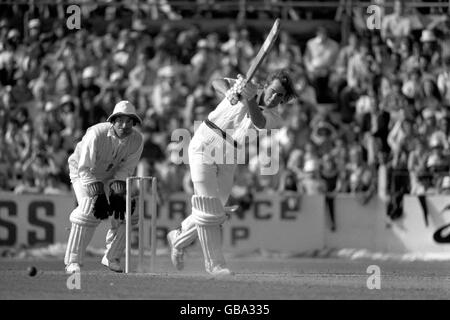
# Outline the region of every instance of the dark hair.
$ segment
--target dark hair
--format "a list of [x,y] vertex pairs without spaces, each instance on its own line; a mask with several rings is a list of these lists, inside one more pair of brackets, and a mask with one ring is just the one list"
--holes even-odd
[[286,69],[281,69],[277,71],[276,71],[270,75],[268,79],[268,83],[270,83],[274,81],[275,80],[279,80],[281,84],[286,91],[285,96],[285,102],[287,102],[291,100],[292,99],[297,98],[297,95],[291,79],[291,77],[289,73]]

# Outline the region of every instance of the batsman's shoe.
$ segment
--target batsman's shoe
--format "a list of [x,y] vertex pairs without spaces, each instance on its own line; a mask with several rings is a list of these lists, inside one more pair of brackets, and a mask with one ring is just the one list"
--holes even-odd
[[105,266],[109,268],[111,270],[115,272],[122,273],[123,271],[122,267],[121,267],[119,262],[120,261],[116,260],[109,261],[106,256],[103,256],[101,263]]
[[79,273],[80,271],[80,265],[77,263],[69,263],[65,268],[66,273],[68,274]]
[[206,270],[208,273],[214,276],[229,276],[234,275],[234,271],[233,273],[230,269],[217,265],[219,266],[214,266],[213,268],[207,269]]
[[176,249],[173,244],[179,230],[173,230],[168,233],[167,238],[169,244],[171,248],[171,260],[173,264],[177,270],[182,270],[184,267],[184,262],[183,258],[184,254],[184,250],[182,249]]

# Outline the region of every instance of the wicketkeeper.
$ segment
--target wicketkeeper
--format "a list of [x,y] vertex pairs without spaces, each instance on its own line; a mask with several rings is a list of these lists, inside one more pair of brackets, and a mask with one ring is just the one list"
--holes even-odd
[[[171,258],[174,265],[180,271],[184,265],[183,258],[184,248],[193,242],[198,235],[204,255],[206,271],[213,275],[228,275],[233,273],[226,266],[222,250],[220,227],[226,218],[225,205],[231,192],[236,164],[236,160],[233,156],[229,157],[227,154],[242,146],[245,138],[251,128],[255,130],[281,128],[282,120],[276,108],[280,103],[287,102],[296,95],[289,74],[284,69],[269,76],[263,90],[258,90],[255,84],[249,82],[242,88],[244,78],[215,80],[213,84],[214,88],[225,97],[195,132],[189,146],[189,165],[195,193],[192,198],[192,214],[183,221],[180,228],[169,232],[168,239],[172,249]],[[213,149],[217,152],[224,154],[221,164],[211,153]],[[232,159],[235,161],[224,161]]]
[[[86,249],[92,238],[96,228],[101,221],[111,217],[111,228],[107,231],[106,242],[106,251],[101,263],[116,272],[122,272],[120,260],[125,248],[125,235],[126,185],[125,181],[128,176],[132,176],[141,156],[143,148],[143,135],[133,127],[142,122],[134,107],[129,101],[120,101],[115,106],[113,112],[105,122],[90,127],[82,139],[77,145],[74,152],[69,158],[70,177],[78,205],[70,214],[71,228],[64,261],[67,273],[80,272]],[[138,214],[133,214],[132,223],[137,224]]]

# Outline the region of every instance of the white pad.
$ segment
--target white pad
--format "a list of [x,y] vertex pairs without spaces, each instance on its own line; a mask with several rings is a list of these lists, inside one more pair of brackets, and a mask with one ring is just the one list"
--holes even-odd
[[202,246],[204,257],[205,263],[205,267],[207,271],[211,271],[215,266],[225,267],[225,260],[222,251],[222,247],[221,228],[219,225],[211,226],[204,226],[198,225],[197,228],[199,239]]
[[196,239],[197,235],[197,226],[194,218],[193,215],[189,215],[181,224],[181,231],[175,238],[173,243],[173,247],[177,249],[182,249],[188,246]]
[[90,227],[96,227],[101,221],[94,216],[92,212],[93,206],[97,197],[90,198],[92,197],[82,197],[77,208],[73,210],[70,216],[70,221],[75,224],[82,225]]
[[223,206],[221,202],[218,198],[214,197],[205,196],[201,196],[194,195],[192,198],[192,213],[194,221],[198,225],[219,225],[223,223],[226,219],[225,211]]
[[192,198],[192,216],[194,221],[197,225],[197,230],[204,256],[206,270],[211,271],[216,265],[225,266],[225,260],[222,251],[221,225],[226,219],[225,211],[221,201],[217,197],[199,196],[194,195]]
[[124,223],[122,223],[117,225],[117,227],[113,227],[108,230],[106,238],[106,249],[105,256],[109,261],[120,260],[124,252],[126,244],[126,227]]
[[72,263],[77,263],[82,265],[86,249],[91,240],[93,236],[95,231],[95,227],[91,227],[72,223],[71,229],[67,245],[64,261],[65,265]]

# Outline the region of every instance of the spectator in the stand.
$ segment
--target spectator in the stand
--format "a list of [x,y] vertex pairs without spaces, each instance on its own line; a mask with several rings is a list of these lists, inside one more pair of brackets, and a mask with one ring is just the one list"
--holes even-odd
[[430,138],[433,133],[435,132],[436,128],[436,117],[432,110],[426,109],[424,110],[423,110],[421,114],[423,119],[423,122],[419,122],[418,125],[418,134],[426,138],[429,144]]
[[438,44],[437,39],[432,30],[423,30],[422,33],[420,40],[422,46],[421,51],[421,55],[429,60],[432,66],[438,66],[438,63],[440,63],[441,55],[440,49]]
[[36,99],[42,96],[46,99],[51,99],[54,93],[54,88],[53,84],[54,84],[52,77],[52,71],[50,66],[46,65],[42,67],[42,68],[37,79],[31,80],[29,86],[33,94]]
[[81,76],[81,82],[78,89],[77,96],[81,98],[83,93],[87,92],[90,99],[94,100],[96,96],[100,93],[100,88],[96,83],[96,79],[98,76],[98,71],[96,67],[92,66],[89,66],[83,69]]
[[394,158],[400,154],[405,146],[405,145],[409,143],[414,133],[414,122],[409,119],[398,119],[394,124],[388,136],[388,141],[390,148],[393,152]]
[[286,162],[286,170],[290,171],[294,173],[295,173],[297,181],[302,177],[302,172],[304,164],[303,157],[304,153],[305,152],[301,149],[294,148],[290,153],[288,158]]
[[409,103],[413,103],[422,96],[422,86],[420,80],[421,77],[420,70],[417,68],[407,73],[407,78],[403,83],[402,87],[402,91],[403,95],[407,98]]
[[440,94],[441,94],[444,106],[445,106],[450,109],[450,56],[446,56],[442,65],[443,67],[439,72],[437,76],[437,85],[439,89]]
[[297,176],[295,172],[291,170],[287,169],[283,171],[283,172],[280,179],[280,183],[278,191],[282,192],[287,191],[297,192],[300,190],[300,186],[298,185]]
[[385,16],[382,21],[381,30],[381,35],[383,39],[388,45],[391,49],[396,50],[399,42],[399,39],[405,36],[409,36],[411,32],[411,22],[409,18],[404,13],[404,0],[395,0],[394,5],[394,12],[391,14]]
[[361,88],[364,86],[370,86],[373,80],[372,79],[377,71],[376,68],[375,61],[369,52],[369,45],[365,42],[361,42],[359,45],[358,51],[351,57],[348,64],[346,81],[347,85],[340,94],[339,103],[339,108],[342,113],[342,120],[348,123],[353,121],[355,110],[354,103],[361,93]]
[[17,64],[15,54],[14,56],[15,49],[10,42],[6,42],[4,48],[0,52],[0,85],[5,86],[13,86],[15,83],[14,79],[14,75],[17,69]]
[[130,94],[131,92],[138,91],[139,94],[149,93],[153,86],[156,76],[156,72],[151,67],[148,62],[150,55],[150,48],[145,48],[137,54],[137,62],[133,69],[130,72],[128,76],[129,78],[129,85],[127,89],[127,94]]
[[419,72],[420,74],[421,56],[421,47],[419,43],[415,41],[412,44],[411,54],[403,60],[400,69],[407,74],[410,74],[414,72]]
[[30,159],[23,164],[23,171],[25,175],[29,175],[34,178],[33,185],[35,187],[40,191],[38,192],[43,192],[46,186],[47,177],[51,174],[56,174],[57,170],[56,166],[52,159],[43,151],[35,150]]
[[14,170],[13,159],[9,149],[5,142],[5,138],[3,134],[0,134],[0,191],[11,191],[12,185],[11,181],[14,176]]
[[70,191],[66,184],[62,183],[58,176],[54,174],[50,173],[47,177],[45,182],[45,186],[43,190],[44,195],[45,194],[56,195],[65,195],[70,194]]
[[320,170],[321,178],[325,181],[326,185],[326,192],[333,192],[336,190],[339,176],[338,166],[337,166],[335,161],[331,153],[327,153],[323,155],[321,165],[321,172]]
[[430,141],[435,140],[439,141],[440,143],[443,147],[445,152],[448,152],[450,148],[449,139],[450,132],[449,119],[449,110],[444,110],[446,111],[437,112],[436,115],[436,127],[429,137]]
[[292,38],[287,32],[281,31],[279,36],[279,40],[278,45],[272,48],[267,58],[266,63],[267,72],[272,72],[278,69],[285,68],[289,68],[292,70],[298,71],[302,69],[302,63],[303,65],[302,57],[299,45],[295,43],[295,42]]
[[438,186],[443,175],[444,174],[449,171],[450,167],[449,165],[449,161],[448,157],[444,154],[444,150],[443,146],[439,140],[435,139],[431,139],[429,143],[430,152],[428,155],[426,162],[426,168],[428,172],[432,175],[432,180],[433,186]]
[[336,41],[328,37],[328,30],[324,27],[318,27],[315,37],[307,41],[304,57],[304,62],[308,75],[308,76],[316,90],[319,102],[328,102],[330,99],[328,90],[328,83],[330,74],[334,66],[336,58],[339,52],[339,46]]
[[172,142],[167,145],[166,152],[164,160],[155,164],[155,168],[159,178],[160,187],[162,196],[162,200],[167,200],[169,196],[175,193],[183,191],[183,180],[181,179],[185,174],[187,167],[182,164],[181,144],[174,142]]
[[337,135],[336,128],[335,130],[334,126],[326,119],[320,121],[312,128],[311,139],[316,146],[319,156],[322,156],[327,153],[330,152],[333,147],[333,142]]
[[348,185],[349,189],[346,191],[352,193],[368,191],[371,187],[373,183],[374,175],[372,170],[363,158],[361,147],[357,146],[353,146],[349,152],[349,162],[347,166],[347,173]]
[[380,33],[376,32],[375,32],[371,34],[370,42],[371,44],[371,50],[374,58],[378,65],[383,65],[384,62],[389,59],[389,50],[387,46],[382,40]]
[[190,25],[184,30],[180,31],[177,37],[177,44],[180,48],[180,62],[183,64],[188,64],[195,53],[197,48],[197,44],[200,39],[200,28],[196,25]]
[[237,67],[233,64],[231,59],[227,56],[223,56],[221,60],[220,61],[219,67],[212,73],[207,83],[208,87],[212,89],[212,83],[215,79],[224,78],[236,78],[239,73],[239,71]]
[[197,51],[191,59],[190,62],[191,67],[189,81],[192,83],[202,83],[207,81],[215,70],[219,67],[220,62],[217,55],[213,53],[213,48],[210,47],[210,45],[206,39],[200,39],[197,44]]
[[382,98],[381,102],[381,108],[386,111],[390,114],[391,123],[395,123],[401,116],[401,110],[406,110],[408,107],[408,102],[405,96],[401,93],[402,81],[399,79],[393,79],[389,82],[391,87],[389,92],[386,96]]
[[165,120],[174,115],[181,116],[181,109],[185,104],[185,98],[187,94],[187,90],[182,83],[180,77],[180,70],[174,66],[165,66],[158,71],[156,82],[151,98],[153,109],[157,116]]
[[335,99],[337,100],[339,96],[341,91],[347,84],[347,70],[350,59],[356,54],[358,47],[358,36],[354,33],[350,33],[348,37],[348,44],[340,49],[336,62],[334,69],[330,77],[329,86],[333,93]]
[[327,190],[327,186],[325,181],[321,178],[320,167],[320,162],[316,159],[310,159],[306,160],[303,168],[303,176],[300,182],[300,193],[307,195],[311,195],[324,194]]
[[298,95],[297,101],[301,104],[301,109],[304,110],[309,115],[317,111],[317,97],[316,92],[313,86],[311,86],[306,74],[300,71],[294,85]]
[[[186,104],[183,112],[184,126],[186,128],[190,128],[194,123],[197,114],[199,116],[198,112],[202,107],[206,110],[202,110],[202,112],[206,112],[210,111],[211,107],[214,106],[215,98],[212,92],[208,90],[206,86],[200,83],[194,90],[193,93],[188,95],[186,99]],[[199,120],[203,121],[204,119]]]
[[417,194],[421,188],[421,183],[419,179],[420,174],[426,169],[426,163],[428,156],[427,144],[423,139],[417,138],[414,140],[414,144],[413,148],[409,154],[407,167],[408,169],[411,185],[411,194]]
[[441,108],[442,104],[442,98],[439,91],[437,86],[433,78],[427,77],[422,79],[422,96],[416,100],[416,109],[419,111],[430,110],[434,114]]
[[343,137],[337,137],[334,142],[334,146],[330,153],[336,164],[339,172],[344,172],[348,161],[348,154],[347,145]]
[[232,65],[236,67],[237,68],[239,68],[239,49],[238,45],[239,39],[239,32],[238,28],[235,24],[231,24],[228,28],[228,40],[221,45],[221,51],[227,54],[231,61]]

